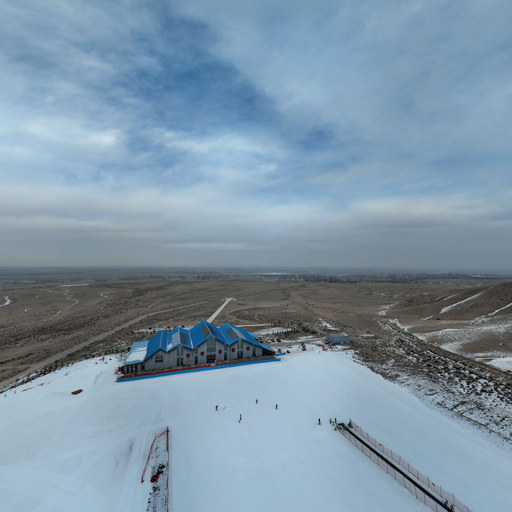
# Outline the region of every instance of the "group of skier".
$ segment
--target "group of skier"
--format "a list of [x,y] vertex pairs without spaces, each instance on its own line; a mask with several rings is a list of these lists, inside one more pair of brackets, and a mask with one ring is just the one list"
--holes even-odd
[[[242,420],[242,414],[240,414],[238,421],[240,424]],[[219,409],[219,405],[216,405],[215,407],[215,411],[218,411]],[[278,403],[276,403],[275,406],[275,410],[278,410]],[[258,401],[258,399],[255,400],[256,404],[260,403]],[[319,423],[320,423],[320,418],[319,421],[318,419]]]
[[337,431],[340,427],[338,423],[336,418],[332,419],[333,418],[329,418],[329,424],[333,426],[335,431]]
[[[332,419],[333,418],[329,418],[329,424],[333,426],[335,431],[337,431],[340,427],[338,423],[336,418]],[[241,423],[242,419],[242,414],[240,414],[238,421],[238,423]],[[321,420],[322,419],[318,418],[318,425],[321,425]],[[275,410],[278,410],[278,403],[276,403],[275,406]],[[218,411],[218,405],[216,405],[214,410]],[[259,404],[258,399],[256,399],[254,403]]]

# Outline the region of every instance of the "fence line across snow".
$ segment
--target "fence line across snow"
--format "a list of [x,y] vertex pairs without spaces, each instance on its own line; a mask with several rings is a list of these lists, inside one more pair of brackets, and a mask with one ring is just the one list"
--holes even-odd
[[[457,512],[473,512],[468,507],[455,497],[453,493],[447,492],[409,464],[400,456],[377,441],[354,422],[350,419],[348,429],[341,428],[339,432],[373,461],[411,492],[419,500],[436,512],[442,512],[448,510],[453,510]],[[443,505],[446,500],[450,505]],[[452,504],[454,508],[450,508]],[[395,464],[401,467],[396,467]]]

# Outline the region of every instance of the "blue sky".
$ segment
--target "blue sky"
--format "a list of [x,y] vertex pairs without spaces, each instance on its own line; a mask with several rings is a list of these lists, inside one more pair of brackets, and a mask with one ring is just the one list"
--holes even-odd
[[512,9],[506,1],[268,1],[75,1],[2,1],[0,41],[0,177],[0,265],[336,266],[416,269],[512,271],[512,182],[511,163],[512,63]]

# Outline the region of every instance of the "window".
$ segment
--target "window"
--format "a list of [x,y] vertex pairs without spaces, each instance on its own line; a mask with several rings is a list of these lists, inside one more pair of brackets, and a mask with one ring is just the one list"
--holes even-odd
[[190,358],[190,353],[187,353],[186,356],[188,358]]
[[155,356],[155,363],[163,363],[163,354],[158,354],[160,355]]
[[247,345],[246,350],[249,351],[250,349],[249,345],[248,347]]
[[201,351],[200,355],[203,356],[204,356],[204,351]]
[[218,352],[220,354],[222,354],[222,349],[219,349]]
[[234,347],[231,349],[233,353],[234,351],[235,353],[235,348]]

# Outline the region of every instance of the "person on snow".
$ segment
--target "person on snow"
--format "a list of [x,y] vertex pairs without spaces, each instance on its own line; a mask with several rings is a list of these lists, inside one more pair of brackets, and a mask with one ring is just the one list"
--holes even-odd
[[332,418],[329,418],[329,423],[332,424]]
[[277,410],[278,409],[278,405],[276,402],[275,409]]
[[239,424],[242,420],[242,414],[240,414],[239,420]]
[[319,417],[318,420],[318,425],[321,425],[321,421]]
[[215,408],[216,411],[218,411],[218,405],[216,405]]
[[256,399],[256,404],[258,404],[258,399]]

